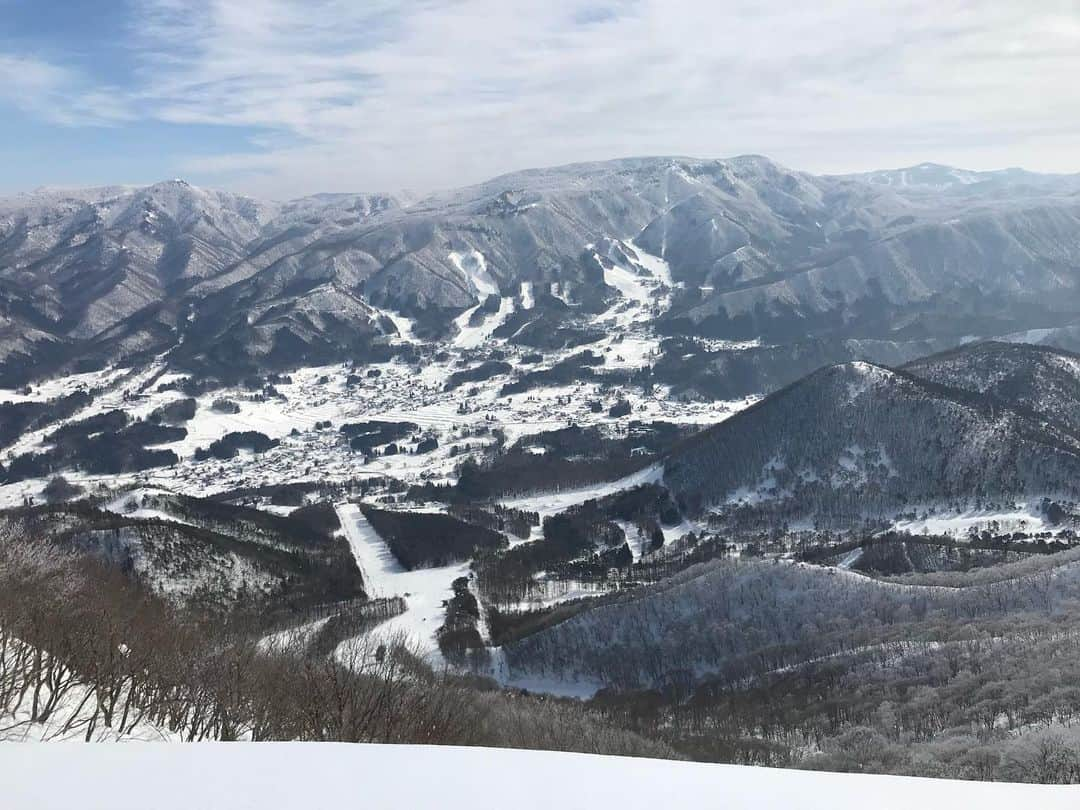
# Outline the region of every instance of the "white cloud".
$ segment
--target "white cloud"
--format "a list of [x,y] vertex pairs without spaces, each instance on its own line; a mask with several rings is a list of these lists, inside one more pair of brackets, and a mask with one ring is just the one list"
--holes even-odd
[[810,4],[692,0],[331,0],[137,0],[133,47],[140,65],[135,87],[114,109],[118,116],[133,108],[157,120],[253,127],[265,133],[249,152],[188,159],[188,169],[217,182],[277,196],[320,190],[447,186],[529,166],[639,154],[725,155],[759,151],[801,169],[843,171],[935,160],[983,168],[1018,164],[1037,169],[1080,170],[1075,144],[1080,125],[1080,16],[1075,0],[1043,0],[1026,6],[1007,0],[838,1]]
[[33,57],[0,53],[0,99],[52,123],[66,126],[113,125],[130,119],[132,115],[120,94],[113,90],[88,83],[79,74],[64,67]]

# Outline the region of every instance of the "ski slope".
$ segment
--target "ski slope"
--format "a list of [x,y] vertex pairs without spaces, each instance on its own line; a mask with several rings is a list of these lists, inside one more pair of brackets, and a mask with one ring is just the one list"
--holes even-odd
[[476,349],[490,339],[495,330],[514,312],[514,299],[510,297],[502,297],[497,312],[486,315],[478,325],[471,326],[470,323],[475,313],[482,307],[481,303],[467,310],[455,319],[455,323],[458,329],[458,333],[453,342],[454,347]]
[[359,807],[369,810],[551,810],[658,810],[668,808],[743,810],[962,810],[1014,810],[1019,807],[1055,810],[1080,806],[1080,787],[956,781],[856,774],[843,774],[522,750],[424,746],[314,743],[216,743],[181,745],[132,743],[123,745],[6,745],[0,756],[3,807],[40,810],[185,810],[228,807],[236,810]]
[[663,482],[663,469],[661,465],[655,464],[620,479],[587,487],[557,491],[500,500],[503,506],[510,508],[537,512],[542,519],[554,515],[592,499],[597,499],[646,484]]
[[355,503],[346,503],[336,507],[346,537],[362,575],[365,589],[371,597],[403,596],[407,606],[406,611],[381,623],[366,633],[365,637],[383,640],[394,640],[404,635],[420,654],[436,662],[441,661],[435,634],[445,621],[445,601],[453,596],[452,584],[456,578],[470,575],[469,562],[449,566],[409,570],[404,569]]

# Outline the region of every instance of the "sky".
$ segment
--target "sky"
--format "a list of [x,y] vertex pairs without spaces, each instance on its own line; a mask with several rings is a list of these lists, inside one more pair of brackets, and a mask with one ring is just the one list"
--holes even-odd
[[280,200],[321,191],[428,191],[475,182],[516,169],[636,155],[681,155],[710,158],[757,152],[800,170],[829,173],[900,167],[930,161],[978,169],[1020,166],[1037,171],[1080,172],[1080,0],[837,0],[805,4],[779,0],[30,0],[0,0],[0,193],[53,186],[144,183],[173,178]]

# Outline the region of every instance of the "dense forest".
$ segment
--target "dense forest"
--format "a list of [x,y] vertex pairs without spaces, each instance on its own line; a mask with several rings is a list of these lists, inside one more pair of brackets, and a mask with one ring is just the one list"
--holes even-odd
[[1080,779],[1079,692],[1073,685],[1080,640],[1072,629],[1080,615],[1080,550],[1076,549],[941,575],[879,579],[794,562],[717,560],[691,567],[654,585],[612,595],[503,645],[511,671],[607,685],[589,703],[641,732],[666,741],[689,757],[720,761],[967,778],[1072,782]]

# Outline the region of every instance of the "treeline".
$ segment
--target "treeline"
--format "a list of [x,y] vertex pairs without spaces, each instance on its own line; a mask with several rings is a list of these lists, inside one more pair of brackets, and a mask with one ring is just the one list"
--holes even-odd
[[505,536],[486,527],[469,524],[445,514],[382,510],[364,504],[360,509],[378,534],[387,544],[396,559],[407,569],[444,566],[470,559],[479,552],[504,548],[509,544]]
[[256,453],[263,453],[279,444],[279,440],[270,438],[266,435],[257,431],[228,432],[221,438],[214,441],[206,448],[197,448],[194,454],[194,460],[200,461],[212,458],[226,460],[236,457],[240,450],[246,450]]
[[474,667],[486,659],[485,645],[479,629],[479,623],[481,618],[479,602],[470,590],[468,577],[458,577],[452,584],[453,595],[446,603],[446,613],[444,623],[437,631],[436,638],[440,650],[446,659],[462,667],[466,662],[466,656],[471,654],[481,656],[480,661],[474,662]]
[[375,420],[343,424],[340,429],[341,434],[349,440],[349,445],[352,450],[370,454],[379,446],[386,445],[400,441],[419,431],[419,426],[410,422],[398,422]]
[[448,513],[461,521],[525,539],[530,536],[532,528],[541,524],[538,512],[510,508],[497,504],[487,507],[478,505],[461,503],[451,503],[448,509]]
[[46,730],[55,738],[90,739],[123,737],[138,729],[154,728],[173,740],[292,740],[490,745],[649,756],[676,756],[669,747],[616,728],[600,715],[577,706],[498,693],[476,682],[433,672],[398,645],[346,644],[335,655],[312,656],[285,643],[268,647],[249,631],[242,616],[221,623],[170,607],[112,570],[24,537],[8,534],[0,545],[0,723],[6,736],[31,737]]
[[122,508],[150,508],[172,516],[178,521],[269,546],[281,548],[297,548],[313,551],[337,546],[343,551],[347,551],[347,544],[334,538],[332,533],[341,527],[332,505],[326,501],[299,507],[286,516],[258,509],[225,503],[212,499],[160,492],[149,492],[129,498]]
[[496,360],[487,360],[473,367],[452,373],[448,378],[444,389],[450,391],[464,384],[484,381],[500,375],[509,374],[513,371],[513,366],[504,361]]
[[8,484],[29,478],[46,477],[65,469],[79,469],[92,474],[119,474],[175,464],[179,459],[171,449],[152,449],[154,445],[171,443],[183,439],[187,434],[186,429],[149,422],[135,421],[124,411],[114,410],[60,426],[42,440],[50,447],[41,452],[25,453],[11,460],[6,468],[0,468],[0,474]]
[[855,532],[847,533],[811,532],[788,533],[788,538],[797,541],[787,546],[798,560],[819,563],[837,560],[848,552],[861,548],[863,552],[854,568],[882,574],[922,571],[921,560],[910,560],[902,571],[894,571],[892,546],[907,551],[922,546],[915,553],[921,557],[935,553],[942,555],[938,560],[926,559],[925,570],[939,570],[943,567],[957,566],[959,570],[1009,562],[1032,555],[1053,554],[1070,548],[1067,543],[1039,541],[1025,534],[992,535],[988,532],[970,533],[963,539],[941,534],[913,534],[908,531],[889,529],[871,533]]
[[321,500],[336,501],[348,496],[361,495],[374,491],[404,493],[409,487],[399,480],[386,476],[370,476],[363,478],[356,478],[337,481],[316,480],[238,487],[208,496],[211,500],[249,505],[265,499],[275,506],[304,506],[311,495]]
[[0,404],[0,447],[6,447],[25,434],[41,429],[52,423],[69,417],[91,404],[94,398],[92,393],[84,391],[77,391],[64,396],[44,401],[6,402]]
[[193,398],[184,398],[167,403],[157,408],[149,414],[148,421],[155,423],[177,424],[189,421],[194,418],[197,411],[197,401]]

